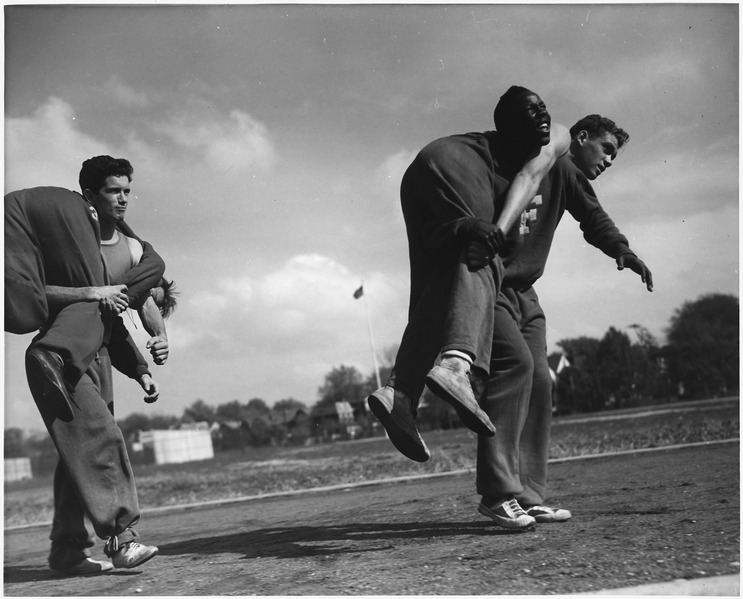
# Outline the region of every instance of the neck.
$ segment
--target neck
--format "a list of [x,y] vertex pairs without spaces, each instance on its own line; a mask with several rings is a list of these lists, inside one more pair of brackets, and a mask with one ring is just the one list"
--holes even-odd
[[539,154],[541,148],[538,144],[525,142],[523,138],[517,136],[513,137],[502,134],[498,137],[500,142],[496,145],[495,152],[497,158],[501,166],[515,175],[523,166],[527,161]]
[[116,227],[115,222],[104,222],[100,221],[100,232],[102,241],[108,241],[112,239],[116,231]]

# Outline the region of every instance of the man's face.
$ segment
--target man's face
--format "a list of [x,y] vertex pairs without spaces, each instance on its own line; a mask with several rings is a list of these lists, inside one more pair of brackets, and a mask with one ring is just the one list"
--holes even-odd
[[125,175],[121,176],[111,176],[107,177],[105,184],[98,192],[92,194],[92,202],[97,212],[101,222],[120,222],[124,220],[130,192],[130,181],[128,176]]
[[514,109],[514,122],[515,128],[519,135],[523,135],[527,140],[535,142],[542,146],[548,144],[550,139],[551,121],[551,117],[546,108],[545,104],[537,94],[533,93],[528,93],[518,99],[515,104]]
[[586,131],[580,131],[573,140],[571,151],[573,162],[584,174],[590,180],[594,180],[605,170],[611,166],[618,150],[618,144],[616,136],[608,132],[600,135],[591,135]]

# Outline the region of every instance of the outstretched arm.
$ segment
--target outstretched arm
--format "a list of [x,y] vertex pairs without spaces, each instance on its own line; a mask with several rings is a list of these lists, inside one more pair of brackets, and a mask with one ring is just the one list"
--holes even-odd
[[619,256],[616,260],[618,270],[622,270],[625,268],[629,268],[641,277],[641,281],[646,284],[647,291],[653,292],[653,280],[651,271],[647,267],[644,262],[633,253],[629,253]]

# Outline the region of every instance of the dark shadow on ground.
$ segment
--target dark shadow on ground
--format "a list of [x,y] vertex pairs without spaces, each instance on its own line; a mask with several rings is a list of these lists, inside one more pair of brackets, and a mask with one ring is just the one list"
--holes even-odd
[[[271,557],[280,558],[293,558],[312,557],[386,550],[393,548],[395,541],[409,542],[413,540],[475,535],[484,536],[518,534],[523,532],[500,528],[489,522],[466,522],[456,523],[440,522],[377,523],[334,526],[306,526],[267,528],[226,535],[196,538],[171,544],[159,545],[160,555],[239,553],[244,553],[243,559],[250,559]],[[384,540],[389,543],[380,545]]]
[[93,578],[103,576],[130,576],[136,574],[140,574],[142,570],[129,570],[125,571],[119,570],[104,572],[92,575],[84,575],[66,576],[57,574],[52,572],[45,566],[6,566],[4,569],[4,583],[21,583],[60,580],[67,580],[73,578]]

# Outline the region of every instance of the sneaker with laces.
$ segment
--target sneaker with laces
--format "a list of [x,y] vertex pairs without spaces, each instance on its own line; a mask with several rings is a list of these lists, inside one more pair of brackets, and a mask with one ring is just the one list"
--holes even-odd
[[415,424],[415,412],[412,400],[401,391],[393,389],[389,384],[377,390],[368,397],[367,402],[371,411],[385,429],[390,440],[397,450],[413,461],[424,462],[430,458],[430,453]]
[[121,547],[111,555],[113,567],[118,568],[126,568],[130,569],[138,566],[146,562],[156,556],[159,550],[154,546],[147,546],[135,541],[130,541]]
[[467,362],[460,358],[445,358],[429,372],[426,378],[426,384],[431,391],[454,408],[463,424],[479,435],[491,437],[495,435],[495,428],[487,415],[479,406],[473,392],[469,375],[470,371]]
[[569,510],[560,508],[553,508],[548,506],[536,505],[526,508],[526,513],[531,516],[539,523],[563,522],[571,519],[572,515]]
[[113,564],[108,561],[103,561],[95,560],[87,557],[72,566],[58,567],[49,566],[51,571],[55,576],[87,576],[99,574],[107,572],[114,568]]
[[526,530],[534,528],[536,523],[536,519],[526,513],[515,498],[500,500],[502,501],[492,501],[484,496],[478,508],[479,513],[492,519],[500,526],[511,529]]

